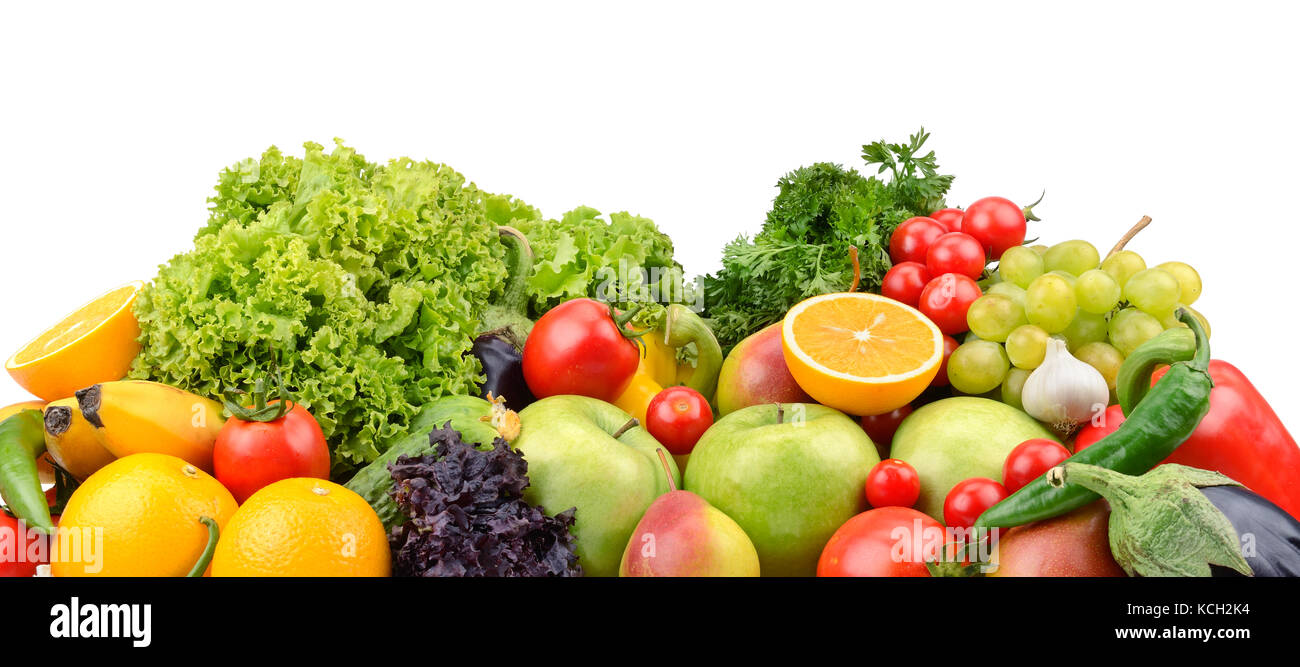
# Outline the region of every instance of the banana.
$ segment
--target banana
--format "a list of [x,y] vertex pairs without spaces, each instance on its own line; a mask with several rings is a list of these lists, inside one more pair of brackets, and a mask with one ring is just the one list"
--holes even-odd
[[118,458],[138,453],[161,453],[176,456],[211,474],[213,459],[212,451],[218,434],[224,424],[222,406],[218,402],[163,384],[145,381],[116,381],[98,384],[76,393],[79,410],[104,448]]
[[82,416],[76,398],[67,398],[47,404],[44,409],[44,426],[47,451],[54,461],[77,479],[83,481],[100,468],[116,459],[99,441],[92,426]]

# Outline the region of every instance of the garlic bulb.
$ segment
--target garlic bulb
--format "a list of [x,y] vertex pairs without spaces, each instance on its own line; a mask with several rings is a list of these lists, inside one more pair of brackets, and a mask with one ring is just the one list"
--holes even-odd
[[1025,382],[1021,397],[1024,410],[1035,418],[1067,431],[1106,409],[1109,401],[1109,391],[1105,378],[1094,367],[1073,357],[1068,350],[1065,342],[1057,338],[1048,338],[1045,357],[1041,365],[1032,372]]

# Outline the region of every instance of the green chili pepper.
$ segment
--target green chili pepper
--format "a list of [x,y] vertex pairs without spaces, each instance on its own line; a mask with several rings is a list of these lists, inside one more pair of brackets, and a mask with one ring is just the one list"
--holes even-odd
[[0,423],[0,493],[12,514],[30,527],[49,533],[54,530],[47,500],[41,485],[37,465],[37,458],[45,452],[43,416],[40,410],[23,410]]
[[[1205,332],[1199,321],[1184,309],[1179,308],[1177,318],[1189,326],[1194,338],[1195,349],[1190,361],[1174,362],[1169,371],[1133,409],[1124,423],[1113,433],[1069,458],[1066,462],[1093,465],[1130,475],[1143,474],[1163,460],[1189,437],[1209,410],[1209,396],[1213,384],[1208,371],[1210,352]],[[1054,489],[1044,477],[1040,477],[983,513],[975,523],[976,528],[1010,527],[1057,516],[1095,501],[1099,496],[1081,485],[1069,483]],[[1149,385],[1153,358],[1162,355],[1181,356],[1175,348],[1179,339],[1186,340],[1183,333],[1162,338],[1158,336],[1139,347],[1123,364],[1134,367],[1120,372],[1131,386],[1127,391],[1138,394],[1132,387],[1144,382]]]
[[199,520],[208,530],[209,538],[204,550],[186,577],[191,578],[198,578],[203,576],[207,569],[210,563],[220,536],[220,530],[216,520],[206,516],[201,516]]
[[1126,417],[1131,414],[1134,408],[1146,395],[1151,388],[1151,377],[1154,370],[1159,366],[1192,359],[1197,349],[1195,335],[1191,329],[1175,327],[1164,331],[1140,346],[1122,364],[1116,379],[1116,394],[1123,413]]

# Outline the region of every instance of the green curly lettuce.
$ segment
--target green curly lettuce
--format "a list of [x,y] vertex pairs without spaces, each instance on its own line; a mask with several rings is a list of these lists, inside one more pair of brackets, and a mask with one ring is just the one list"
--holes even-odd
[[632,302],[681,303],[691,299],[690,287],[685,283],[681,266],[673,259],[674,247],[670,238],[659,231],[653,221],[624,212],[609,214],[607,223],[596,209],[582,206],[567,213],[559,220],[543,220],[536,210],[503,201],[499,206],[501,224],[506,218],[528,238],[536,258],[529,286],[529,311],[535,318],[564,300],[581,297],[597,298],[625,306]]
[[499,295],[507,274],[496,224],[485,214],[484,195],[448,166],[404,159],[374,165],[340,142],[330,153],[310,142],[302,159],[286,156],[272,146],[257,160],[245,160],[223,171],[210,204],[210,219],[196,237],[194,250],[171,259],[135,302],[143,348],[130,374],[214,397],[227,388],[249,389],[277,363],[295,399],[314,414],[330,443],[337,477],[379,456],[378,445],[405,431],[420,407],[443,395],[474,394],[482,378],[480,363],[469,353],[484,309]]

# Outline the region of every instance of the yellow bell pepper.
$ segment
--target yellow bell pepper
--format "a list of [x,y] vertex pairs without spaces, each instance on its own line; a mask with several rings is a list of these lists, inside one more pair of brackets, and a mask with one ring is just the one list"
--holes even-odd
[[[694,388],[707,398],[711,398],[716,387],[717,377],[722,361],[721,349],[711,331],[700,317],[682,305],[674,304],[668,308],[664,325],[642,336],[643,354],[630,385],[614,403],[644,424],[649,403],[663,388],[680,384]],[[696,365],[687,364],[677,365],[677,349],[694,342],[697,350]]]

